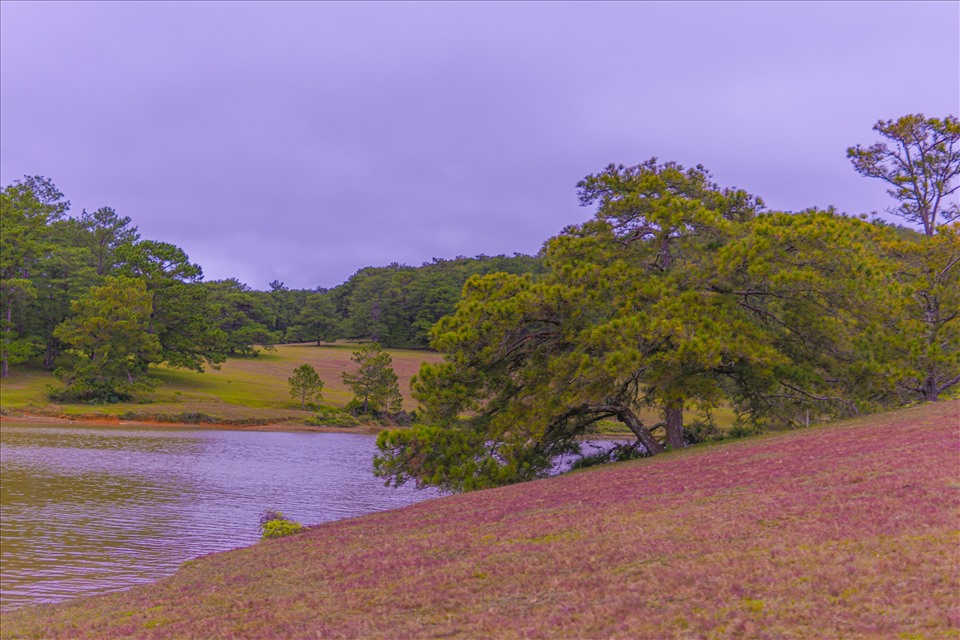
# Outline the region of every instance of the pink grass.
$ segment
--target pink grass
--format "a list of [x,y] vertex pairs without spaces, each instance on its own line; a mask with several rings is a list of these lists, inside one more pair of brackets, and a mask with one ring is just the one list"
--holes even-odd
[[404,509],[315,527],[306,534],[200,559],[159,583],[122,593],[13,612],[3,618],[2,637],[189,638],[402,638],[425,637],[502,638],[960,638],[960,402],[953,401],[811,430],[700,448],[538,482],[430,501]]

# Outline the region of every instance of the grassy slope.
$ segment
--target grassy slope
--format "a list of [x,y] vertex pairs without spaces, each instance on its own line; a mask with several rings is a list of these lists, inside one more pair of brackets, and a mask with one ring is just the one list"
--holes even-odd
[[[199,412],[229,420],[252,418],[263,420],[302,420],[312,414],[300,411],[298,402],[290,397],[287,380],[297,366],[306,363],[315,366],[325,383],[323,403],[340,407],[346,405],[353,395],[341,380],[341,372],[357,367],[350,359],[357,346],[348,344],[317,347],[311,344],[278,346],[275,351],[265,352],[254,358],[231,358],[217,370],[208,370],[203,373],[170,369],[156,369],[153,373],[165,383],[158,390],[146,396],[147,403],[127,403],[114,405],[50,404],[46,394],[47,385],[55,385],[56,381],[50,373],[18,368],[3,384],[0,406],[6,411],[25,411],[68,415],[91,414],[117,415],[132,411],[144,415],[167,413]],[[441,357],[433,352],[406,350],[389,350],[399,379],[407,410],[416,407],[409,394],[409,379],[424,361],[438,361]]]
[[960,624],[960,565],[958,561],[960,400],[819,428],[698,448],[528,484],[429,501],[407,508],[319,526],[301,535],[188,562],[175,576],[129,592],[13,612],[3,618],[2,637],[190,638],[251,637],[685,638],[957,638]]

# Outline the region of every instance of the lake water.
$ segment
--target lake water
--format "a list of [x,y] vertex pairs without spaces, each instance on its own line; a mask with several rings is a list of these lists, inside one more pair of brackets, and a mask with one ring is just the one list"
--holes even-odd
[[172,574],[182,562],[198,556],[255,543],[259,538],[259,514],[268,508],[282,511],[289,519],[314,524],[407,505],[437,495],[432,492],[388,488],[370,472],[376,437],[361,434],[262,432],[120,427],[87,427],[26,424],[4,421],[0,428],[0,608],[5,609],[128,588]]

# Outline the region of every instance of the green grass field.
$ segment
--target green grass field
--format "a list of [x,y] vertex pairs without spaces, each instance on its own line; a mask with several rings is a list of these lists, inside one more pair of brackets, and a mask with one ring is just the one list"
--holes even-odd
[[[58,384],[51,373],[29,368],[15,368],[8,379],[3,381],[0,406],[4,411],[71,416],[115,416],[132,413],[147,419],[153,415],[191,413],[199,413],[228,422],[249,419],[261,421],[302,421],[312,414],[308,411],[301,411],[299,402],[289,395],[288,379],[299,364],[311,364],[325,382],[322,403],[341,408],[351,400],[353,394],[342,382],[341,373],[356,368],[350,357],[358,347],[353,344],[323,345],[299,344],[280,346],[254,357],[228,359],[218,370],[209,369],[202,373],[168,368],[154,368],[151,373],[163,382],[162,386],[134,402],[111,405],[54,404],[47,398],[47,387]],[[441,357],[434,352],[411,350],[388,350],[399,378],[405,408],[409,410],[416,406],[410,395],[409,381],[422,363],[438,361]]]
[[960,637],[960,468],[960,401],[951,401],[815,428],[704,446],[524,484],[425,501],[411,507],[320,525],[302,534],[189,561],[174,575],[149,586],[50,606],[29,607],[4,614],[2,638],[616,638],[804,639],[823,638],[930,640]]

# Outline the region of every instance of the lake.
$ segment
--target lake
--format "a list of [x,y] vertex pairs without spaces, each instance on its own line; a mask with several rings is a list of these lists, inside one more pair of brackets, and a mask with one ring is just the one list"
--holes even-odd
[[434,492],[387,488],[370,472],[376,437],[362,434],[266,432],[143,427],[99,427],[26,424],[6,420],[0,424],[0,609],[5,609],[124,589],[172,574],[187,559],[254,543],[259,539],[259,516],[265,509],[274,509],[305,524],[315,524],[400,507],[438,495]]

